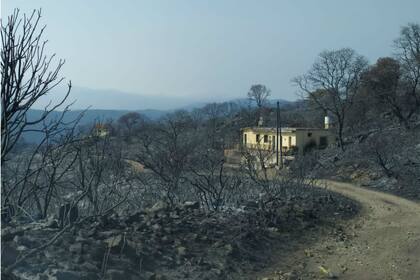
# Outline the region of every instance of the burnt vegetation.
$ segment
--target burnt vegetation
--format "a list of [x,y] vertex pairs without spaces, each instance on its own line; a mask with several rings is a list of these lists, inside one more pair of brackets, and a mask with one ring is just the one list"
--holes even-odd
[[[71,82],[64,99],[46,108],[40,118],[33,120],[26,118],[27,112],[39,98],[43,97],[64,80],[59,74],[64,61],[44,54],[43,27],[39,27],[41,15],[38,11],[23,17],[17,11],[1,25],[2,170],[2,276],[9,277],[55,276],[59,279],[193,279],[242,278],[269,262],[272,251],[282,242],[290,242],[283,234],[317,230],[318,225],[334,226],[337,220],[350,217],[357,212],[357,204],[316,186],[311,178],[341,174],[341,179],[358,179],[366,172],[370,184],[418,197],[420,181],[419,111],[420,107],[420,25],[408,24],[395,41],[396,57],[380,58],[373,66],[351,48],[322,52],[308,73],[294,79],[304,99],[281,107],[283,126],[319,127],[326,113],[333,117],[338,143],[324,150],[310,149],[281,170],[269,167],[266,163],[272,152],[260,150],[252,153],[240,145],[240,128],[255,126],[262,116],[268,125],[274,125],[277,113],[267,100],[271,92],[265,85],[253,85],[248,94],[250,106],[242,106],[234,102],[209,104],[200,109],[174,112],[156,121],[152,121],[137,113],[130,113],[117,120],[95,123],[88,129],[79,127],[78,122],[83,115],[71,122],[62,122],[69,107],[65,102],[71,91]],[[38,144],[21,144],[22,135],[34,129],[44,136]],[[229,149],[237,149],[242,159],[239,163],[228,162],[225,151]],[[52,119],[47,116],[59,108],[62,117]],[[374,185],[373,180],[381,180],[381,185]],[[331,218],[331,211],[338,214]]]

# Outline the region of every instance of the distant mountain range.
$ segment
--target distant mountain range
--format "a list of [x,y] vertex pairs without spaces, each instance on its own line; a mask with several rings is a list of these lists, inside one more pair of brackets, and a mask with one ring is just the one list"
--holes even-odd
[[[182,110],[191,111],[195,109],[199,109],[211,103],[206,103],[195,103],[185,106],[177,108],[165,110],[150,109],[136,110],[115,110],[103,109],[69,110],[65,115],[63,121],[68,122],[75,119],[83,112],[83,117],[80,122],[80,125],[84,125],[92,123],[96,121],[104,122],[114,120],[118,120],[121,116],[130,112],[137,112],[152,120],[156,120],[160,118],[169,113],[173,112],[177,110]],[[237,99],[226,101],[239,105],[239,108],[245,108],[243,107],[253,106],[248,99],[244,98],[242,99]],[[32,109],[28,111],[28,120],[34,120],[38,118],[43,114],[43,110],[37,109]],[[55,119],[59,117],[62,111],[53,111],[49,117],[51,119]],[[281,106],[287,105],[291,103],[290,101],[280,100]],[[269,106],[275,106],[277,100],[270,100]]]
[[[77,86],[73,86],[70,94],[67,100],[67,104],[72,103],[71,109],[82,110],[88,108],[95,110],[128,111],[171,111],[179,109],[190,110],[202,107],[209,103],[215,102],[209,99],[205,100],[197,98],[191,97],[168,96],[162,95],[149,95],[129,93],[117,90],[113,90],[91,89]],[[53,104],[64,97],[67,89],[64,84],[51,91],[48,95],[44,97],[35,104],[34,109],[42,109],[52,101]],[[248,98],[239,98],[228,100],[218,100],[217,102],[234,102],[248,107],[249,102]],[[282,104],[291,102],[284,100],[280,100]],[[275,102],[275,99],[270,102]]]
[[[77,109],[84,109],[88,108],[102,110],[127,110],[131,111],[146,110],[172,110],[184,107],[194,107],[203,105],[204,103],[208,103],[208,100],[202,101],[196,98],[175,96],[155,95],[149,95],[129,93],[117,90],[110,90],[92,89],[74,86],[71,91],[70,95],[67,99],[67,103],[72,103],[72,108]],[[55,103],[64,97],[67,89],[63,84],[58,87],[53,89],[48,95],[44,97],[36,103],[34,108],[41,109],[45,107],[51,100]]]

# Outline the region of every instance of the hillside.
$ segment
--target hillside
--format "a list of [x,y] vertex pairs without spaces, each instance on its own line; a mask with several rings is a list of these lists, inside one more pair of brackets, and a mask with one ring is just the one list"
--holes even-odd
[[[118,120],[122,116],[130,112],[136,112],[153,121],[157,120],[169,113],[179,110],[191,111],[205,107],[209,103],[205,102],[198,102],[185,105],[180,107],[176,107],[177,103],[173,104],[171,108],[166,110],[156,109],[150,109],[132,110],[126,109],[122,110],[114,109],[94,109],[100,105],[96,105],[85,110],[77,109],[70,110],[64,115],[63,122],[68,123],[78,118],[80,114],[83,114],[78,125],[81,126],[90,125],[95,122],[110,122]],[[89,98],[101,100],[107,100],[112,103],[113,99],[118,97],[121,93],[117,91],[109,91],[104,92],[98,91],[93,91],[94,94]],[[236,105],[237,110],[256,106],[251,104],[247,98],[239,98],[227,101],[224,103],[232,103]],[[30,143],[35,143],[39,142],[42,136],[40,133],[30,131],[23,134],[24,141]],[[39,109],[29,109],[27,115],[28,121],[36,120],[43,114],[43,110]],[[292,102],[280,99],[272,99],[267,106],[270,107],[275,107],[278,100],[282,106],[292,106],[298,102]],[[47,117],[46,121],[47,123],[60,117],[61,115],[61,111],[54,111]],[[143,96],[139,96],[129,95],[136,100],[142,100]],[[81,92],[76,87],[76,98]],[[34,127],[39,129],[43,124],[39,124]],[[121,98],[125,98],[126,94],[122,93]],[[82,104],[89,104],[85,99]],[[74,103],[75,107],[81,103]],[[150,102],[150,100],[146,98],[146,102]],[[105,103],[101,103],[103,107],[109,107],[103,105]]]
[[[85,111],[83,110],[70,110],[64,115],[63,122],[68,123],[73,121],[77,119],[81,113],[83,115],[78,125],[81,126],[90,125],[95,122],[105,122],[118,120],[121,116],[132,111],[126,110],[110,110],[90,109]],[[168,111],[147,109],[145,110],[139,110],[135,112],[137,112],[152,120],[156,120],[168,113]],[[35,143],[39,142],[42,138],[41,134],[37,132],[30,131],[24,133],[23,136],[24,141],[28,143]],[[27,116],[29,121],[37,119],[44,114],[42,110],[32,109],[28,111]],[[45,121],[47,123],[56,119],[60,117],[62,113],[58,111],[54,111],[49,115]],[[43,124],[39,124],[33,127],[37,128],[41,128]]]

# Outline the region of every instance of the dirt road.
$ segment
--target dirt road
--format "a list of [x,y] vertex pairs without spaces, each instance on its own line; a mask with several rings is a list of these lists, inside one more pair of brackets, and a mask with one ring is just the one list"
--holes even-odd
[[[326,234],[321,240],[306,248],[297,251],[291,262],[282,264],[282,269],[295,270],[302,279],[315,279],[330,278],[363,280],[386,279],[416,280],[420,279],[420,204],[389,194],[374,191],[350,184],[330,181],[320,181],[320,184],[326,184],[329,189],[358,201],[363,206],[358,217],[343,225],[343,230],[341,234]],[[272,279],[286,279],[282,276],[276,276]],[[322,272],[320,266],[326,269]]]

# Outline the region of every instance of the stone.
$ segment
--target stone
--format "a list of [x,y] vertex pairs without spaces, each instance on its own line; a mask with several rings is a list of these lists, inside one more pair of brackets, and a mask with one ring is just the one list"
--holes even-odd
[[45,227],[50,228],[58,228],[59,226],[58,222],[56,221],[58,220],[52,219],[48,219],[46,223],[45,222]]
[[170,213],[170,217],[173,219],[179,219],[180,217],[177,213],[173,211],[173,212]]
[[19,245],[18,247],[17,245],[17,249],[16,247],[17,251],[19,251],[22,255],[23,251],[29,250],[27,249],[29,248],[23,245]]
[[105,240],[107,247],[111,249],[111,253],[115,253],[117,254],[122,253],[127,257],[132,260],[138,261],[137,260],[139,256],[137,252],[137,243],[127,239],[122,235],[116,235],[118,236],[111,237]]
[[312,251],[310,249],[306,249],[305,248],[304,253],[307,257],[313,257],[314,256]]
[[104,241],[107,245],[108,248],[112,248],[119,247],[122,242],[123,236],[121,235],[115,235],[117,236],[110,237],[104,240]]
[[156,213],[161,211],[167,209],[168,205],[164,202],[163,201],[159,201],[156,203],[150,208],[146,210],[149,213]]
[[48,248],[46,248],[43,252],[45,257],[49,259],[54,259],[55,257],[56,250],[52,247]]
[[329,279],[336,279],[339,277],[329,269],[324,266],[320,265],[322,266],[319,266],[320,271],[323,276]]
[[161,230],[161,226],[158,224],[153,224],[152,227],[152,229],[156,232]]
[[294,271],[285,273],[282,275],[285,280],[298,280],[298,274],[297,276],[296,272],[292,272]]
[[186,255],[186,247],[180,246],[179,245],[176,249],[178,256],[182,257]]
[[186,201],[185,203],[184,201],[183,208],[188,209],[199,209],[200,207],[200,206],[199,202],[195,201],[194,202],[190,201]]

